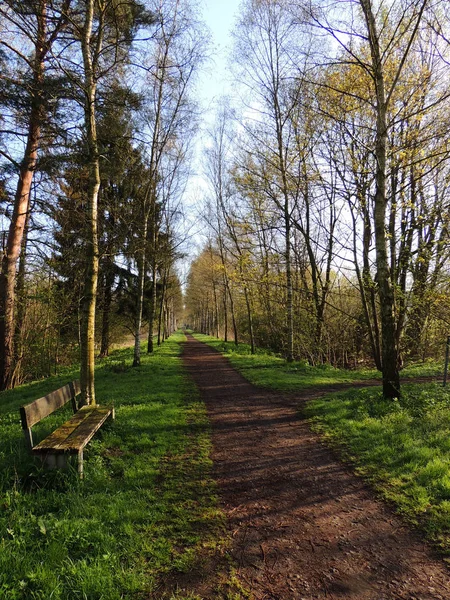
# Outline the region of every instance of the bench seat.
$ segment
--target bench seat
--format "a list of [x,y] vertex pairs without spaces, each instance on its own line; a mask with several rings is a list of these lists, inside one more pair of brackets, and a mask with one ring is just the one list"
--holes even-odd
[[[86,405],[77,410],[76,397],[79,393],[79,381],[74,381],[60,389],[21,408],[21,414],[22,424],[27,444],[32,454],[39,456],[45,465],[51,468],[62,468],[66,466],[68,455],[78,455],[78,471],[81,478],[83,475],[83,452],[84,448],[103,424],[110,417],[114,419],[114,406]],[[71,401],[74,412],[73,416],[35,446],[31,431],[32,426],[68,402]]]
[[62,453],[75,454],[83,449],[106,420],[113,412],[113,408],[104,406],[84,406],[68,420],[32,449],[33,453],[41,454],[50,452],[55,454]]

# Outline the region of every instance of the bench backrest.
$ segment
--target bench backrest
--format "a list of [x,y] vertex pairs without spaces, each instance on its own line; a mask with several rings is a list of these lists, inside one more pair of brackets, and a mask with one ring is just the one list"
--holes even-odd
[[80,385],[77,379],[51,393],[28,404],[20,407],[20,411],[22,426],[27,443],[30,449],[33,447],[31,427],[60,408],[71,400],[73,411],[76,412],[77,410],[76,396],[80,393]]

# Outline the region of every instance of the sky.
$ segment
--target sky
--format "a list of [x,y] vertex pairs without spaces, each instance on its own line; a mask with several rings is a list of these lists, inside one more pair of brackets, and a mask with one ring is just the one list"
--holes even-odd
[[230,90],[228,74],[227,59],[232,44],[231,33],[239,10],[240,0],[202,0],[201,4],[203,11],[203,19],[211,31],[213,52],[211,63],[205,70],[200,79],[198,87],[199,92],[206,109],[214,99]]
[[199,218],[202,208],[202,200],[207,186],[203,177],[203,153],[207,138],[207,130],[214,117],[214,101],[232,91],[227,63],[232,44],[231,31],[233,29],[241,0],[200,0],[200,6],[202,10],[202,18],[210,30],[211,36],[211,58],[201,71],[196,89],[202,112],[202,120],[201,129],[195,143],[193,169],[185,194],[185,204],[188,214],[188,220],[187,224],[190,250],[190,256],[182,270],[187,270],[191,258],[197,254],[205,242],[203,234],[206,228]]

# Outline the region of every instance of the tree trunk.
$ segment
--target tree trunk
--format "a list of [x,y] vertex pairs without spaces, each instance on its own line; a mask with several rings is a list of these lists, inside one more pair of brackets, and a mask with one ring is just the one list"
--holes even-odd
[[110,339],[110,317],[112,301],[112,288],[114,284],[114,272],[111,259],[107,256],[105,263],[105,280],[103,294],[102,328],[101,342],[100,357],[105,357],[109,355]]
[[292,280],[291,259],[290,236],[290,218],[288,201],[286,198],[285,211],[285,256],[286,278],[286,308],[287,330],[288,337],[287,342],[287,352],[286,354],[287,362],[293,362],[294,358],[294,343],[293,320],[293,295]]
[[[357,230],[356,219],[353,205],[349,201],[349,206],[353,224],[353,259],[364,316],[368,330],[370,344],[374,361],[378,371],[382,370],[379,342],[378,322],[373,290],[374,286],[370,273],[369,260],[369,251],[371,235],[370,228],[370,221],[365,215],[364,220],[363,247],[363,268],[362,273],[358,262],[357,251],[358,253]],[[364,215],[368,211],[363,207]],[[365,198],[364,192],[360,197]],[[366,296],[369,295],[369,300]],[[359,204],[363,206],[362,202]]]
[[169,336],[170,335],[169,328],[170,321],[169,320],[170,312],[169,310],[168,301],[165,301],[164,304],[164,320],[163,318],[164,326],[163,339],[166,340]]
[[225,285],[224,284],[223,295],[224,319],[224,341],[227,342],[228,340],[228,309],[227,294],[227,290]]
[[219,313],[219,307],[217,294],[216,285],[215,281],[213,279],[213,287],[214,305],[215,317],[214,315],[215,321],[215,337],[220,338],[220,334]]
[[400,382],[398,364],[398,350],[396,342],[396,334],[394,290],[392,285],[387,248],[386,231],[386,167],[388,132],[387,127],[387,105],[382,61],[378,34],[370,0],[360,0],[368,29],[377,102],[376,107],[377,116],[375,153],[376,157],[376,189],[374,207],[374,226],[377,270],[377,279],[380,303],[382,350],[383,395],[387,398],[397,398],[400,394]]
[[[285,245],[284,249],[285,257],[286,304],[287,343],[286,356],[287,362],[293,362],[294,358],[293,306],[293,299],[290,240],[291,234],[291,220],[287,174],[283,134],[283,124],[284,120],[282,115],[277,92],[274,91],[273,95],[274,107],[273,105],[275,119],[278,149],[278,157],[280,174],[282,183],[283,205],[280,207],[283,213]],[[278,82],[274,73],[273,78],[274,90],[278,90]]]
[[33,98],[28,127],[27,140],[24,156],[20,168],[13,209],[5,251],[2,260],[0,279],[0,390],[8,389],[12,383],[14,352],[14,333],[15,293],[17,261],[19,257],[30,203],[30,195],[34,172],[36,168],[41,132],[41,124],[43,116],[41,93],[44,75],[44,59],[47,51],[46,40],[46,3],[42,0],[39,4],[37,19],[37,37],[36,41],[32,88],[36,90]]
[[246,304],[247,312],[247,316],[249,331],[251,351],[251,355],[255,354],[255,342],[254,338],[253,317],[253,313],[251,304],[250,293],[247,285],[244,285],[244,295]]
[[164,274],[160,298],[160,308],[158,318],[158,330],[157,345],[159,346],[161,345],[162,337],[164,306],[166,287],[166,271]]
[[149,326],[148,335],[147,352],[151,354],[154,350],[154,344],[153,340],[154,332],[154,326],[155,314],[157,302],[157,293],[156,272],[157,274],[156,256],[152,262],[152,278],[153,282],[152,285],[152,289],[149,306]]
[[20,256],[16,287],[17,309],[17,317],[15,321],[14,346],[14,364],[11,383],[11,388],[23,382],[22,366],[24,355],[25,317],[26,317],[27,301],[25,286],[26,263],[28,234],[30,215],[30,211],[28,211],[22,239]]
[[140,357],[141,353],[140,338],[142,323],[142,316],[144,300],[145,277],[146,265],[146,254],[147,224],[147,220],[144,218],[143,233],[141,241],[144,247],[142,247],[138,264],[138,279],[137,294],[136,315],[134,339],[134,351],[133,366],[135,367],[141,365]]
[[[87,134],[89,162],[89,179],[88,194],[86,206],[86,264],[84,286],[84,292],[81,311],[81,362],[80,374],[81,404],[96,405],[95,392],[95,325],[96,299],[99,262],[98,239],[98,197],[100,186],[100,164],[97,135],[96,120],[96,84],[93,65],[91,41],[94,13],[94,0],[86,0],[86,14],[81,43],[84,67],[85,119]],[[97,39],[96,44],[96,52],[100,52],[101,46],[101,39]]]
[[228,285],[228,290],[230,301],[230,306],[232,318],[232,322],[234,338],[234,341],[236,348],[239,344],[238,331],[237,324],[235,308],[234,301],[230,287]]

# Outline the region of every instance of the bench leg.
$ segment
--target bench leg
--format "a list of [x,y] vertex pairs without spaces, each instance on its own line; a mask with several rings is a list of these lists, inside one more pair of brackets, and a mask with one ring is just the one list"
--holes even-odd
[[41,460],[44,466],[49,469],[65,469],[67,466],[67,455],[63,454],[53,454],[49,453],[41,457]]
[[56,455],[54,454],[48,454],[43,457],[43,465],[49,469],[55,469],[56,467]]
[[80,450],[78,454],[78,473],[81,480],[83,477],[83,450]]
[[60,454],[56,455],[56,467],[59,469],[65,469],[67,466],[67,455],[65,454]]

